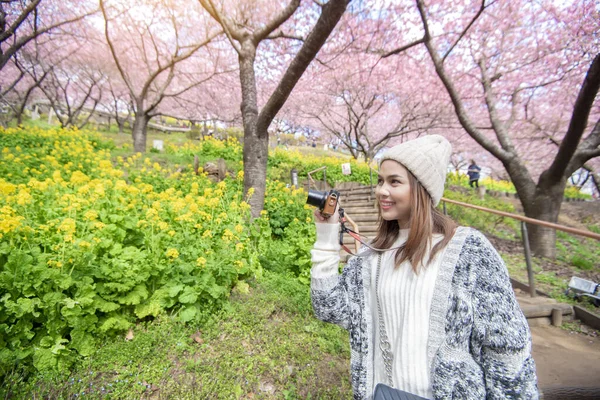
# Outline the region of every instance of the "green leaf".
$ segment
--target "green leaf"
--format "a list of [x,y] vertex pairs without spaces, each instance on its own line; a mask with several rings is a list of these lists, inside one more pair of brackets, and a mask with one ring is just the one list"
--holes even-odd
[[109,252],[112,256],[116,256],[120,255],[123,251],[123,248],[121,244],[119,243],[115,243],[112,247]]
[[175,297],[182,291],[185,286],[181,284],[177,285],[176,285],[169,288],[169,292],[168,292],[170,297]]
[[35,311],[36,306],[38,306],[41,301],[37,298],[30,299],[28,298],[19,298],[16,302],[19,307],[19,311],[16,316],[21,317],[26,314],[31,314],[35,317],[39,317],[40,313]]
[[139,284],[130,292],[125,296],[118,299],[121,304],[133,305],[140,304],[144,300],[148,298],[148,292],[145,284]]
[[103,299],[99,296],[96,296],[94,300],[93,307],[102,312],[107,313],[113,311],[114,311],[120,308],[120,305],[116,303],[107,301]]
[[79,354],[83,356],[89,356],[93,354],[96,350],[96,345],[94,337],[89,333],[79,329],[73,329],[70,334],[72,339],[71,342],[71,346],[78,351]]
[[198,312],[197,308],[195,306],[191,306],[184,309],[184,310],[180,312],[179,317],[182,322],[188,322],[194,319]]
[[124,218],[123,216],[115,214],[112,214],[108,216],[108,220],[113,223],[119,222],[123,220]]
[[143,318],[150,315],[154,317],[158,316],[158,315],[162,310],[162,308],[157,300],[155,300],[148,303],[140,304],[135,307],[135,313],[138,318]]
[[234,291],[235,291],[241,294],[248,294],[249,292],[249,286],[246,282],[242,281],[239,281],[236,285],[234,289]]
[[195,303],[198,297],[193,288],[189,287],[186,287],[183,292],[179,297],[179,302],[186,304]]
[[131,325],[128,320],[124,318],[119,316],[120,317],[111,317],[106,320],[101,324],[99,329],[103,332],[107,332],[111,330],[120,331],[127,330]]
[[55,369],[57,364],[57,358],[50,349],[40,348],[35,350],[33,358],[33,363],[35,368],[39,371],[46,371]]
[[61,338],[57,338],[54,345],[51,349],[52,354],[57,355],[58,355],[62,352],[61,351],[66,349],[66,346],[63,344],[70,342],[66,339]]
[[66,298],[63,300],[63,304],[64,302],[66,308],[70,309],[74,307],[79,303],[70,298]]

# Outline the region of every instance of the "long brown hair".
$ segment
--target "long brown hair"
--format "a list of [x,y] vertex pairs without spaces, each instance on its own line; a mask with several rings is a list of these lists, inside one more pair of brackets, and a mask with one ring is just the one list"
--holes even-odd
[[[430,262],[439,251],[445,247],[451,239],[457,226],[454,221],[436,209],[429,194],[411,172],[407,170],[410,187],[410,193],[411,213],[409,217],[409,232],[407,240],[396,252],[394,260],[396,268],[406,260],[410,261],[413,271],[418,274],[420,268],[425,266],[425,261]],[[386,221],[382,217],[378,202],[379,222],[377,234],[372,244],[374,248],[390,248],[398,237],[400,228],[397,220]],[[428,259],[424,260],[431,245],[435,233],[441,234],[445,237],[431,249]]]

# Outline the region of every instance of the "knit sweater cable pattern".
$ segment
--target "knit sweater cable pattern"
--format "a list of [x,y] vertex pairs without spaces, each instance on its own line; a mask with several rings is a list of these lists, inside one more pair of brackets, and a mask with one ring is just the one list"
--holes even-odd
[[[459,227],[446,248],[435,285],[430,317],[430,327],[427,358],[430,369],[434,399],[537,399],[538,395],[534,360],[531,355],[531,335],[525,318],[515,298],[504,263],[489,241],[475,229]],[[351,351],[351,377],[355,400],[370,398],[373,387],[373,344],[378,342],[373,338],[373,326],[371,296],[371,265],[376,252],[366,249],[349,260],[341,275],[334,270],[325,276],[321,273],[311,279],[311,296],[315,315],[321,320],[337,324],[349,331]]]

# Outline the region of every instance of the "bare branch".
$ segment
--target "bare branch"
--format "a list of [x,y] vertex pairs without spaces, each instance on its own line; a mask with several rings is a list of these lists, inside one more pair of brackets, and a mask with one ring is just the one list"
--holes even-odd
[[241,41],[243,36],[242,32],[235,29],[233,25],[226,17],[222,15],[214,5],[213,0],[198,0],[202,6],[211,16],[211,17],[221,25],[230,43],[236,52],[239,54],[241,53],[241,46],[235,41]]
[[482,0],[481,5],[478,11],[475,16],[474,16],[466,27],[461,33],[457,39],[448,50],[441,60],[443,64],[444,63],[446,58],[447,58],[454,48],[466,34],[487,7],[494,3],[494,1],[493,1],[487,6],[485,4],[485,0]]
[[257,31],[252,35],[255,46],[258,46],[259,43],[267,37],[280,26],[291,17],[300,5],[300,0],[291,0],[291,2],[273,19],[268,23],[261,29]]
[[[566,134],[562,141],[557,155],[549,169],[543,173],[543,178],[553,180],[557,180],[563,175],[577,148],[586,127],[589,116],[592,106],[600,88],[600,54],[597,54],[589,68],[576,100],[570,123]],[[599,128],[597,123],[590,136],[594,137],[599,135]]]
[[386,58],[393,55],[401,53],[413,47],[423,43],[425,42],[425,37],[420,39],[413,42],[398,48],[383,54],[380,58]]

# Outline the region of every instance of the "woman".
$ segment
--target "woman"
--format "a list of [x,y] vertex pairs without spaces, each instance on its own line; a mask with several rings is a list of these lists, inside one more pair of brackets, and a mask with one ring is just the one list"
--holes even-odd
[[339,217],[337,213],[326,220],[316,211],[317,240],[312,251],[311,296],[316,316],[324,321],[338,324],[349,331],[351,350],[351,376],[355,399],[370,398],[376,383],[383,383],[429,399],[475,399],[538,398],[534,360],[531,356],[531,335],[525,318],[515,298],[504,263],[487,239],[475,229],[456,226],[453,221],[435,209],[443,193],[451,146],[446,139],[438,135],[428,135],[393,147],[381,157],[376,196],[380,219],[378,232],[371,244],[349,260],[342,273],[338,275],[339,253]]

